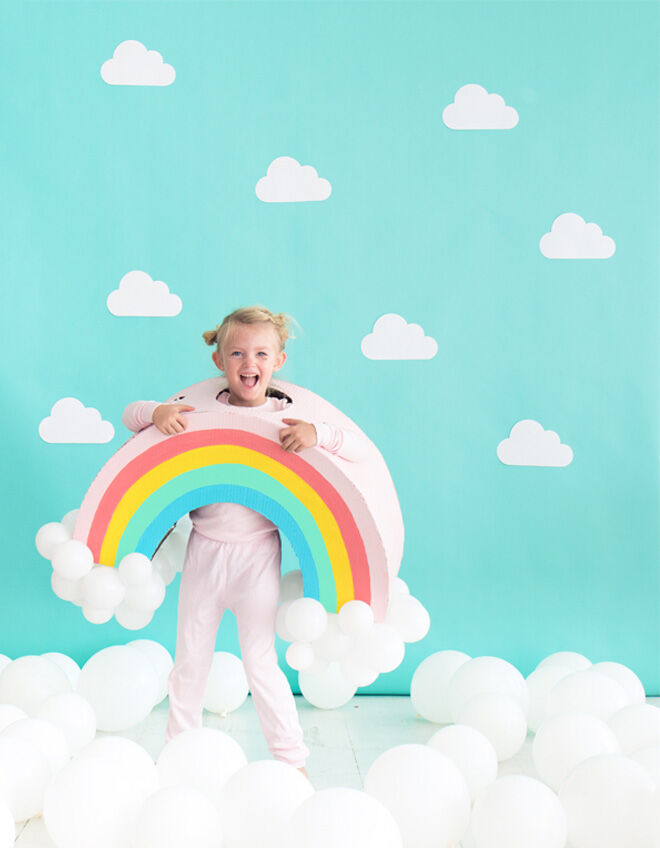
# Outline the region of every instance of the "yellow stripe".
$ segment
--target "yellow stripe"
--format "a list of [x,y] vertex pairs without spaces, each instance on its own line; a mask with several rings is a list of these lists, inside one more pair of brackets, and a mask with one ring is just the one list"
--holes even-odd
[[290,468],[263,454],[251,449],[234,445],[213,445],[189,450],[163,462],[146,473],[126,491],[116,507],[105,534],[100,555],[100,562],[114,562],[120,539],[131,517],[148,497],[171,479],[183,473],[215,464],[233,463],[250,467],[264,472],[286,487],[311,513],[323,537],[331,564],[337,593],[337,609],[355,596],[348,553],[339,528],[330,509],[314,489]]

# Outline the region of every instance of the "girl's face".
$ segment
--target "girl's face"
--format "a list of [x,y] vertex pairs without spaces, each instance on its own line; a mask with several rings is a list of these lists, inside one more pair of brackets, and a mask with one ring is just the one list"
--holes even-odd
[[228,380],[229,402],[236,405],[249,406],[259,406],[266,402],[266,392],[272,373],[280,369],[286,360],[285,352],[279,350],[279,342],[275,329],[269,323],[231,324],[221,350],[216,350],[211,357],[218,368],[224,372]]

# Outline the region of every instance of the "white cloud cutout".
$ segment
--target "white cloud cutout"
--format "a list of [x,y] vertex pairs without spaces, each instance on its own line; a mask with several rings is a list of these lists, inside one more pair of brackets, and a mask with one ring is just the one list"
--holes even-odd
[[478,84],[466,84],[457,91],[453,102],[443,110],[443,121],[450,129],[461,130],[506,130],[514,128],[518,124],[519,118],[518,113],[514,107],[507,106],[503,98],[497,94],[489,94],[487,90]]
[[124,275],[121,280],[118,288],[110,293],[107,298],[107,306],[110,312],[117,316],[170,317],[177,315],[182,310],[182,301],[180,297],[170,292],[168,287],[163,281],[155,281],[145,271],[133,270]]
[[512,429],[509,437],[500,442],[497,448],[497,455],[501,462],[507,465],[542,466],[565,467],[573,461],[573,450],[567,445],[561,443],[559,435],[551,430],[545,430],[541,424],[534,420],[520,420]]
[[436,340],[429,336],[425,336],[423,328],[419,324],[409,323],[401,316],[393,313],[382,315],[376,322],[372,332],[363,338],[361,344],[361,349],[364,356],[371,359],[408,360],[431,359],[436,355],[438,348]]
[[50,415],[42,420],[39,425],[39,435],[47,443],[105,443],[111,441],[114,436],[114,427],[109,421],[104,421],[99,411],[94,408],[86,408],[76,397],[65,397],[57,401],[52,408]]
[[120,43],[114,51],[113,58],[104,62],[101,68],[101,75],[104,81],[111,85],[166,86],[171,84],[175,78],[175,69],[170,65],[164,63],[161,54],[154,50],[148,50],[141,42],[133,40],[127,40]]
[[555,259],[608,259],[615,253],[616,245],[612,238],[603,235],[601,228],[593,222],[588,223],[578,214],[569,212],[558,216],[554,221],[551,228],[551,232],[545,234],[540,240],[540,249],[542,254],[548,258]]
[[331,192],[331,186],[328,180],[318,177],[317,171],[310,165],[301,166],[296,159],[286,156],[282,156],[273,160],[267,170],[267,175],[258,181],[255,188],[257,197],[264,202],[288,202],[321,201],[327,199]]

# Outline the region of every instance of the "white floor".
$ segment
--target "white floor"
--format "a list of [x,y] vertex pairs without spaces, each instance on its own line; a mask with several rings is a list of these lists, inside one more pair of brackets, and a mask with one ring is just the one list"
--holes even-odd
[[[364,778],[372,762],[387,749],[405,743],[426,743],[441,725],[432,724],[416,716],[408,696],[356,696],[342,708],[328,711],[316,709],[298,695],[296,701],[305,741],[311,752],[306,766],[311,781],[317,790],[339,786],[363,790]],[[250,697],[240,709],[224,718],[205,711],[204,724],[227,732],[242,746],[249,762],[270,758]],[[167,698],[145,721],[131,729],[118,734],[132,739],[144,747],[155,760],[164,746],[164,736],[167,719],[168,703]],[[16,828],[20,831],[15,844],[21,848],[55,848],[45,830],[41,817],[37,817]],[[515,757],[500,764],[500,774],[522,773],[537,777],[530,754],[533,737],[530,733],[523,748]],[[646,700],[660,707],[660,696]]]

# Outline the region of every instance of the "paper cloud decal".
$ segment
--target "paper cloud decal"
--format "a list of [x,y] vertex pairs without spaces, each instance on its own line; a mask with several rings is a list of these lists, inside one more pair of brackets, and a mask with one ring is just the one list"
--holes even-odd
[[436,355],[438,348],[437,342],[431,336],[425,336],[423,328],[419,324],[409,323],[401,316],[393,313],[382,315],[376,322],[372,332],[363,338],[361,344],[361,349],[364,356],[370,359],[391,360],[408,360],[431,359]]
[[508,438],[500,442],[497,449],[497,455],[501,462],[507,465],[530,466],[546,466],[563,467],[569,465],[573,458],[573,451],[567,444],[561,444],[559,435],[555,432],[550,430],[544,430],[543,426],[536,420],[520,420],[512,429]]
[[564,213],[556,218],[552,225],[551,232],[545,234],[540,241],[540,249],[542,254],[548,258],[555,259],[608,259],[614,254],[616,246],[612,238],[603,235],[601,228],[593,222],[588,223],[579,215],[575,213]]
[[489,94],[487,90],[478,84],[466,84],[457,91],[454,102],[446,107],[443,112],[443,121],[450,129],[461,130],[506,130],[514,128],[518,124],[519,118],[517,111],[512,106],[507,106],[503,98],[497,94]]
[[331,186],[328,180],[319,177],[316,170],[310,165],[301,166],[295,158],[283,156],[273,160],[267,170],[267,175],[258,181],[255,188],[257,197],[264,202],[288,202],[321,201],[327,199],[331,193]]
[[111,85],[156,86],[168,86],[175,80],[175,70],[171,65],[165,64],[160,53],[154,50],[148,50],[141,42],[134,40],[127,40],[120,43],[114,51],[113,58],[104,62],[101,68],[102,80]]
[[176,295],[171,293],[167,285],[161,281],[155,281],[145,271],[133,270],[122,277],[118,288],[110,293],[107,298],[107,306],[110,312],[117,316],[170,317],[177,315],[182,310],[182,300]]
[[114,427],[109,421],[104,421],[99,411],[94,408],[86,408],[76,397],[65,397],[57,401],[52,408],[50,415],[42,420],[39,425],[39,435],[45,442],[54,443],[105,443],[111,441],[114,436]]

